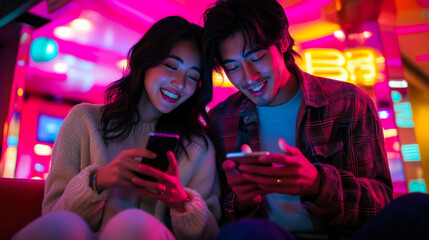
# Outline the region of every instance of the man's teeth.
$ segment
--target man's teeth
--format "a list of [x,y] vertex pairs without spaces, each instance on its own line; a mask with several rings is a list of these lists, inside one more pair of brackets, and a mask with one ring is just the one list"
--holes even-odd
[[251,91],[256,92],[263,88],[265,84],[264,82],[263,84],[261,84],[257,86],[256,87],[251,89]]
[[177,99],[179,96],[166,90],[167,89],[161,89],[162,93],[169,97],[173,99]]

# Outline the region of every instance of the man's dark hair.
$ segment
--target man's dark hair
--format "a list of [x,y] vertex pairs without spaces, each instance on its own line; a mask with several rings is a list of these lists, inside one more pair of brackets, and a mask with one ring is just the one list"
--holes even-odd
[[286,65],[290,71],[293,71],[294,61],[294,56],[300,56],[293,48],[294,42],[288,30],[289,24],[283,8],[276,0],[218,0],[215,4],[206,10],[204,14],[203,54],[203,55],[208,66],[219,72],[221,59],[219,52],[219,44],[227,38],[238,32],[242,32],[244,40],[243,52],[248,47],[256,47],[264,49],[275,44],[280,50],[287,45],[287,49],[283,54]]

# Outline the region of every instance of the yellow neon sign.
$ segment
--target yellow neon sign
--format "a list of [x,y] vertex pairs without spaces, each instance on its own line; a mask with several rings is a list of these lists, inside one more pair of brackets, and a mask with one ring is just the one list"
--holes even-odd
[[342,81],[345,81],[366,86],[373,86],[375,83],[377,75],[377,62],[381,61],[376,56],[375,50],[370,49],[356,49],[345,51],[344,53],[336,49],[308,49],[304,51],[304,61],[305,71],[311,74],[318,76],[330,78]]

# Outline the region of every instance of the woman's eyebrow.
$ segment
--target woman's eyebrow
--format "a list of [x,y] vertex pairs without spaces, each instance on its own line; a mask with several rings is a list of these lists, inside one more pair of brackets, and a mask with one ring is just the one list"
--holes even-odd
[[166,59],[167,58],[172,58],[176,60],[182,64],[184,63],[184,60],[177,56],[173,55],[167,55]]
[[[167,58],[171,58],[177,61],[182,64],[184,63],[184,60],[181,58],[177,56],[173,55],[167,55],[166,59]],[[198,67],[194,66],[190,68],[194,70],[195,70],[201,73],[201,69]]]

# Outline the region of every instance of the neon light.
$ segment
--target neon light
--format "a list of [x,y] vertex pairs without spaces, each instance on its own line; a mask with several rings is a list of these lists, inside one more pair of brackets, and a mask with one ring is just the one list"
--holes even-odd
[[368,31],[364,31],[362,34],[363,37],[367,39],[371,37],[373,34],[372,33]]
[[308,73],[316,75],[330,78],[342,81],[347,81],[348,77],[348,73],[344,67],[346,61],[345,58],[341,52],[335,49],[311,49],[304,51],[304,56],[305,68]]
[[395,141],[395,142],[392,146],[392,148],[396,151],[400,151],[400,146],[401,146],[399,142]]
[[23,97],[23,89],[22,88],[18,88],[17,93],[17,95],[21,97],[22,95]]
[[93,29],[93,25],[89,20],[82,18],[78,18],[74,20],[70,23],[70,26],[74,29],[78,31],[87,32]]
[[59,38],[62,39],[68,40],[74,37],[74,32],[72,28],[68,27],[67,27],[61,26],[63,27],[56,27],[54,30],[54,35]]
[[416,192],[427,193],[427,191],[425,181],[423,178],[418,178],[420,179],[410,179],[410,180],[408,185],[410,192]]
[[388,111],[387,110],[383,110],[378,112],[380,120],[381,119],[386,119],[390,117],[390,115]]
[[377,72],[375,60],[375,55],[373,50],[365,49],[354,49],[356,50],[346,51],[345,54],[347,57],[347,69],[351,75],[350,77],[353,84],[359,78],[361,84],[365,86],[373,86],[375,82]]
[[44,156],[50,156],[52,152],[52,148],[48,145],[42,144],[36,144],[34,147],[34,151],[37,155]]
[[30,54],[34,61],[39,62],[45,62],[49,61],[53,59],[57,56],[58,52],[58,47],[57,43],[53,40],[49,38],[41,37],[39,37],[34,40],[31,44],[30,50]]
[[10,135],[7,138],[7,145],[12,147],[16,147],[18,144],[18,137]]
[[5,136],[6,137],[8,129],[8,123],[5,123],[4,126],[3,132],[3,136]]
[[44,172],[44,168],[45,169],[43,165],[39,163],[37,163],[34,165],[34,169],[39,172]]
[[396,123],[398,127],[406,128],[410,128],[414,127],[414,123],[412,118],[412,114],[411,105],[409,102],[403,102],[399,103],[394,103],[394,106],[393,106],[395,113],[396,119]]
[[58,62],[60,63],[56,63],[54,66],[54,71],[58,73],[66,73],[68,70],[68,65],[66,63]]
[[337,39],[342,40],[346,39],[345,38],[345,35],[343,31],[341,30],[336,30],[338,31],[334,31],[334,35]]
[[390,80],[388,83],[389,87],[392,88],[407,88],[408,86],[408,84],[406,80]]
[[383,132],[384,138],[387,138],[394,137],[398,136],[398,132],[397,129],[390,129],[384,130],[383,128]]
[[5,152],[4,155],[4,168],[2,177],[10,178],[14,178],[15,174],[16,161],[17,155],[17,147],[7,147]]
[[419,147],[418,144],[409,144],[407,145],[403,145],[401,146],[401,150],[403,157],[403,161],[406,162],[416,161],[420,161],[421,159],[419,151]]
[[395,90],[392,90],[391,92],[391,96],[394,103],[397,103],[401,101],[402,99],[402,94],[399,92]]
[[[305,71],[311,74],[343,81],[347,81],[356,84],[360,84],[366,86],[373,86],[377,78],[377,70],[376,66],[379,61],[384,61],[384,58],[377,57],[373,49],[355,49],[347,51],[343,53],[335,49],[308,49],[303,53],[304,59],[304,67]],[[341,33],[337,33],[338,36]]]
[[128,63],[127,59],[123,59],[119,61],[118,61],[116,65],[118,65],[116,66],[122,70],[124,70],[128,68]]

